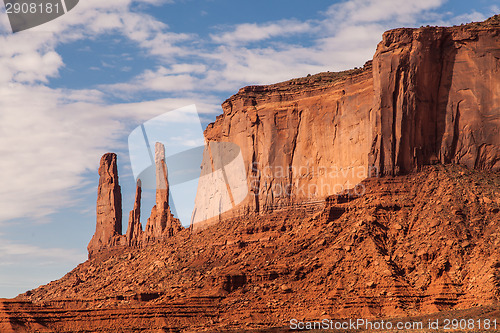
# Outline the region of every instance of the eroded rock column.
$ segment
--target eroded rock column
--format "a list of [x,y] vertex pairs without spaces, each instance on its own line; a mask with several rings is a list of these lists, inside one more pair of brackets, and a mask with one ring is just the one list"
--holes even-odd
[[157,142],[155,145],[156,182],[156,204],[152,209],[151,215],[147,222],[145,238],[146,242],[153,242],[168,237],[172,236],[182,228],[180,221],[173,216],[170,210],[169,203],[169,192],[168,173],[167,166],[165,162],[165,149],[162,143]]
[[96,253],[113,246],[120,245],[121,240],[122,220],[122,206],[121,190],[118,179],[117,162],[117,156],[113,153],[106,153],[101,158],[98,172],[100,177],[99,182],[97,198],[96,217],[96,231],[87,247],[90,259]]
[[136,247],[141,245],[141,242],[143,237],[143,233],[142,226],[140,222],[141,206],[141,195],[142,191],[141,186],[141,181],[139,178],[137,181],[135,198],[133,210],[130,211],[129,216],[129,220],[128,227],[126,235],[127,245]]

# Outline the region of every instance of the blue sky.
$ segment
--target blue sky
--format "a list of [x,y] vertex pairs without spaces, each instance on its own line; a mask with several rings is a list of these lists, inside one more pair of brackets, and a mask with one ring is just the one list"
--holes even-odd
[[[165,112],[195,103],[205,125],[221,112],[220,104],[244,85],[273,83],[318,72],[343,70],[362,65],[372,57],[383,31],[391,28],[427,25],[450,25],[482,20],[500,12],[494,1],[456,1],[434,0],[409,1],[387,0],[306,1],[152,0],[81,0],[77,7],[62,17],[32,29],[12,35],[5,11],[0,14],[0,185],[0,297],[11,297],[61,277],[86,258],[86,247],[95,229],[95,208],[98,162],[103,153],[110,151],[118,153],[120,181],[123,195],[124,229],[132,205],[135,184],[128,157],[127,136],[138,125]],[[148,217],[155,195],[146,191],[143,201],[143,217]]]

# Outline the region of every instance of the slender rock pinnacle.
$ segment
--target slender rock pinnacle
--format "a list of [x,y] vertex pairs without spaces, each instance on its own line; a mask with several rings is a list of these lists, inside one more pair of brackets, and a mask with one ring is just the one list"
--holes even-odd
[[142,180],[138,179],[136,189],[135,200],[133,210],[130,211],[129,216],[129,220],[128,227],[126,235],[126,238],[128,246],[139,246],[143,237],[143,233],[142,226],[140,222],[141,206],[141,191],[142,193],[141,185],[141,181]]
[[117,156],[113,153],[106,153],[101,158],[98,172],[100,176],[97,197],[96,220],[96,231],[88,245],[89,258],[94,254],[103,250],[119,244],[121,239],[122,221],[122,207],[121,190],[118,179],[117,162]]
[[173,236],[178,231],[182,228],[180,221],[173,216],[170,210],[169,203],[169,194],[168,171],[165,159],[165,149],[162,143],[157,142],[155,145],[156,182],[156,204],[152,209],[151,215],[147,222],[145,238],[146,242],[153,242],[160,239]]

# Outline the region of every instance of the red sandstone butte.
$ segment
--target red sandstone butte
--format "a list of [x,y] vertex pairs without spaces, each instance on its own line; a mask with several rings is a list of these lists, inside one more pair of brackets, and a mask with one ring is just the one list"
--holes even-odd
[[496,16],[484,22],[455,27],[425,27],[418,29],[396,29],[385,32],[372,61],[367,62],[363,68],[337,73],[322,73],[308,77],[271,85],[246,87],[223,103],[223,114],[204,131],[207,141],[224,141],[236,143],[240,146],[247,170],[250,193],[245,201],[232,212],[233,216],[254,212],[260,213],[289,205],[317,200],[353,187],[369,175],[395,175],[415,171],[427,164],[452,163],[485,170],[498,170],[500,166],[500,46],[499,20]]

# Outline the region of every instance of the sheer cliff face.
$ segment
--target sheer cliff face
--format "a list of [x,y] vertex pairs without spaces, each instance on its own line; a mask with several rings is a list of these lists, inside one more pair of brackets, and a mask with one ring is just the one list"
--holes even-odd
[[265,87],[249,87],[241,89],[239,93],[223,103],[224,114],[213,124],[209,125],[205,133],[208,141],[230,141],[240,146],[247,170],[250,193],[241,209],[253,211],[264,211],[277,206],[322,199],[327,195],[355,185],[367,176],[368,156],[372,140],[370,132],[370,119],[373,96],[372,91],[372,75],[369,64],[364,70],[356,70],[343,73],[325,73],[302,79]]
[[377,165],[383,173],[395,174],[410,171],[424,164],[441,163],[457,163],[480,169],[498,168],[500,164],[500,72],[500,39],[498,27],[401,29],[386,32],[373,60],[374,92],[374,107],[377,111],[373,126],[375,139],[370,162]]
[[223,141],[234,142],[240,146],[246,164],[250,194],[240,208],[240,212],[264,211],[277,206],[324,199],[328,195],[353,187],[369,175],[394,174],[409,172],[427,164],[442,163],[457,163],[480,169],[499,169],[500,165],[500,28],[497,17],[482,23],[450,28],[399,29],[386,32],[374,55],[373,66],[370,62],[362,69],[338,73],[325,73],[269,86],[256,86],[243,88],[223,104],[224,113],[207,127],[205,134],[208,141]]

